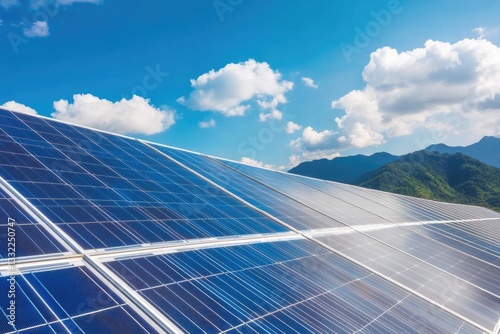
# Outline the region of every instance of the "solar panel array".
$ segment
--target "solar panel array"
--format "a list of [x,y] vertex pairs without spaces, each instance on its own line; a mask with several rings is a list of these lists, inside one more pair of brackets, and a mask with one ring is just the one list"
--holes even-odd
[[423,200],[268,170],[43,118],[0,109],[0,333],[254,333],[498,333],[500,327],[500,214],[483,208]]

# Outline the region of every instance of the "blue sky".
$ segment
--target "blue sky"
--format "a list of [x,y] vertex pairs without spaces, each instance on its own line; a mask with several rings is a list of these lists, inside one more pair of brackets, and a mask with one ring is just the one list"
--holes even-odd
[[383,151],[401,155],[440,141],[454,146],[470,144],[485,135],[500,135],[500,2],[491,0],[471,1],[417,1],[407,0],[333,1],[319,0],[297,1],[227,0],[152,1],[66,0],[0,0],[0,105],[25,111],[222,157],[286,169],[304,160]]

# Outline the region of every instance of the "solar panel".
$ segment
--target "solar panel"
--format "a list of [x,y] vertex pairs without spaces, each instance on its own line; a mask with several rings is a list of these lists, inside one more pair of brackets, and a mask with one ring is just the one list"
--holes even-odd
[[[383,221],[371,217],[370,220],[376,223],[382,223],[387,220],[396,221],[401,220],[394,217],[374,216],[381,207],[374,204],[380,204],[378,198],[383,198],[386,202],[384,203],[385,211],[391,210],[395,214],[413,217],[410,210],[416,207],[416,211],[430,218],[421,220],[471,220],[481,218],[500,218],[500,214],[487,209],[455,204],[443,203],[391,194],[373,190],[350,186],[340,186],[332,182],[316,180],[309,178],[286,174],[261,168],[257,168],[239,163],[225,160],[218,160],[223,163],[260,182],[267,184],[275,189],[291,195],[307,205],[320,208],[322,212],[336,215],[344,213],[335,211],[331,206],[337,204],[347,212],[351,211],[349,217],[345,219],[345,223],[349,225],[362,224],[354,219],[357,215],[366,216],[362,211],[370,212],[372,216],[377,217]],[[352,198],[352,193],[364,195]],[[420,220],[418,216],[409,221]],[[374,212],[369,211],[373,206]],[[348,202],[349,198],[355,202]]]
[[19,148],[13,157],[23,161],[26,166],[0,166],[1,175],[52,222],[56,224],[82,247],[88,249],[119,247],[140,244],[232,235],[271,233],[286,231],[282,226],[253,210],[138,142],[133,140],[20,114],[8,114],[2,113],[0,117],[7,123],[3,130],[9,137],[5,139],[8,144]]
[[[147,299],[187,333],[202,332],[245,332],[250,329],[259,331],[312,333],[324,331],[352,333],[358,331],[368,331],[378,327],[387,332],[409,331],[417,325],[431,332],[456,332],[464,325],[463,321],[431,305],[368,271],[312,242],[300,240],[203,249],[186,252],[119,260],[105,263],[116,273],[126,277],[129,285]],[[435,318],[411,318],[411,309],[433,313]],[[478,333],[477,329],[469,328],[467,332]],[[391,321],[378,321],[382,317],[388,317]],[[129,276],[132,271],[137,276]]]
[[[9,261],[12,252],[0,241],[0,292],[15,288],[16,298],[0,296],[0,333],[155,333],[159,332],[284,333],[471,333],[494,332],[500,315],[500,286],[497,279],[500,268],[500,214],[483,208],[428,201],[271,171],[38,117],[0,110],[0,238],[12,220],[16,223],[16,261]],[[12,299],[16,302],[16,322],[9,324],[8,307]]]
[[163,146],[159,145],[154,145],[155,148],[200,174],[208,178],[249,203],[279,219],[293,227],[300,230],[306,230],[322,228],[343,227],[344,225],[337,221],[296,201],[291,198],[277,192],[263,184],[258,183],[212,159],[205,156]]
[[[500,312],[500,297],[498,293],[499,284],[493,273],[485,272],[483,277],[476,272],[468,272],[465,264],[461,263],[466,259],[447,258],[445,271],[418,258],[398,250],[362,234],[355,234],[318,237],[318,240],[335,249],[339,252],[365,265],[376,272],[387,277],[438,304],[468,319],[484,328],[493,329],[498,321],[497,317]],[[423,255],[419,255],[435,264],[441,260],[445,255],[433,253],[431,249],[427,249],[430,253]],[[459,276],[455,275],[462,269],[467,273],[460,272]],[[492,266],[488,270],[496,268]]]
[[[362,197],[366,197],[372,201],[382,204],[394,210],[404,212],[422,221],[437,220],[445,221],[446,220],[473,219],[478,218],[491,218],[500,217],[499,213],[484,208],[471,206],[438,202],[417,198],[393,194],[385,192],[342,184],[336,183],[335,187],[345,189]],[[312,184],[317,187],[323,187],[327,191],[332,188],[333,184],[332,182],[325,181],[317,183],[313,179],[292,175],[288,175],[303,181]]]
[[279,192],[287,195],[303,204],[308,206],[339,221],[344,226],[380,225],[391,224],[389,219],[369,211],[364,207],[377,204],[361,198],[356,202],[352,203],[341,197],[336,197],[322,191],[313,188],[301,182],[299,182],[279,172],[249,166],[229,161],[220,161],[261,183],[265,184]]

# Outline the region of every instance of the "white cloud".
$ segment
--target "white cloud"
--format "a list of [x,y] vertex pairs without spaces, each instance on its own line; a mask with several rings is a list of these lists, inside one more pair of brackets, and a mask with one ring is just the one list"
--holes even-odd
[[20,4],[19,0],[0,0],[0,6],[6,9],[7,9],[12,6],[15,6]]
[[302,77],[302,82],[303,82],[305,86],[310,87],[316,89],[318,88],[318,85],[315,84],[313,79],[311,78],[306,77]]
[[29,27],[25,28],[23,32],[25,36],[30,38],[41,37],[46,37],[50,35],[49,29],[48,25],[46,21],[36,21]]
[[85,3],[98,4],[102,3],[102,0],[31,0],[30,3],[30,7],[35,10],[51,5],[56,6],[67,6],[71,5],[75,3]]
[[326,130],[319,132],[309,126],[304,129],[301,137],[291,141],[289,145],[293,150],[299,152],[299,153],[291,155],[289,158],[289,169],[301,163],[302,162],[326,158],[327,159],[331,159],[340,156],[339,148],[343,146],[342,139],[339,140],[338,135],[336,132],[330,130]]
[[260,161],[255,160],[248,157],[244,157],[240,159],[240,163],[241,161],[242,163],[254,166],[267,168],[270,169],[276,169],[274,165],[270,164],[266,164]]
[[275,109],[268,113],[260,113],[259,116],[259,121],[261,122],[265,122],[273,119],[277,120],[281,120],[283,116],[283,113],[280,111]]
[[354,90],[332,102],[332,107],[343,111],[344,115],[336,118],[338,131],[327,130],[318,133],[310,129],[294,142],[295,147],[308,150],[329,148],[334,149],[358,148],[379,145],[392,138],[416,134],[429,138],[439,137],[437,141],[475,141],[486,135],[500,135],[500,48],[487,40],[483,39],[465,39],[453,44],[428,40],[423,47],[404,52],[387,47],[379,49],[371,54],[370,61],[363,71],[363,76],[366,86],[361,90]]
[[289,165],[286,170],[288,170],[298,165],[303,162],[321,159],[332,159],[341,156],[339,152],[333,149],[326,150],[321,150],[305,151],[299,154],[294,154],[289,157]]
[[199,127],[203,129],[206,128],[211,128],[216,126],[216,121],[213,119],[208,120],[210,121],[203,121],[199,122]]
[[291,134],[292,134],[297,131],[300,131],[302,128],[303,127],[291,121],[289,121],[286,125],[285,129],[286,133]]
[[14,101],[9,101],[5,103],[0,106],[9,110],[16,111],[28,114],[36,115],[37,114],[36,110],[35,110],[32,108],[22,104]]
[[74,102],[70,103],[66,100],[61,100],[54,102],[54,106],[55,112],[51,114],[54,118],[72,123],[77,124],[121,134],[141,134],[152,135],[164,131],[170,127],[175,123],[175,112],[164,107],[160,108],[156,108],[149,103],[149,99],[145,99],[135,95],[129,100],[123,99],[117,102],[112,102],[105,99],[101,99],[90,94],[77,94],[73,96]]
[[473,31],[474,32],[476,33],[479,39],[484,39],[486,34],[486,28],[484,27],[476,27],[478,28],[474,28]]
[[57,3],[61,5],[71,5],[75,3],[84,3],[99,4],[103,1],[101,0],[57,0]]
[[476,33],[479,39],[485,39],[493,37],[496,37],[500,32],[500,26],[495,27],[491,28],[491,27],[480,26],[480,27],[475,28],[474,27],[473,32]]
[[319,133],[310,126],[309,126],[302,131],[302,136],[296,139],[291,141],[289,146],[297,151],[303,151],[301,150],[310,151],[323,150],[338,146],[338,142],[337,133],[331,130],[325,130]]
[[190,94],[188,98],[182,97],[177,101],[191,109],[201,111],[214,111],[219,112],[227,116],[243,116],[251,107],[251,102],[256,102],[262,110],[275,110],[278,105],[287,102],[285,93],[293,89],[293,83],[288,81],[282,80],[282,76],[278,71],[274,71],[266,62],[259,62],[252,59],[245,62],[235,64],[231,63],[218,71],[212,70],[200,76],[195,80],[191,80],[191,85],[194,89]]

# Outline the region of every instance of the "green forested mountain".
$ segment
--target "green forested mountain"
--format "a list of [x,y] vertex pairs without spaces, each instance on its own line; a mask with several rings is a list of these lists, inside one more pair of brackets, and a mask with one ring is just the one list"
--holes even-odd
[[485,164],[475,159],[460,153],[452,154],[443,154],[427,151],[420,151],[403,156],[397,160],[386,165],[371,173],[365,175],[354,183],[364,187],[412,196],[443,201],[484,206],[500,211],[500,169]]
[[374,171],[387,164],[398,159],[398,157],[385,152],[380,152],[370,156],[360,155],[343,157],[339,157],[329,160],[323,159],[306,162],[304,162],[288,171],[291,172],[290,173],[339,182],[353,184],[358,178],[367,173]]
[[482,138],[479,142],[468,146],[463,147],[459,146],[455,147],[442,144],[432,145],[426,148],[426,150],[431,151],[435,151],[441,153],[447,153],[452,154],[457,153],[461,153],[479,160],[487,164],[495,167],[500,168],[500,138],[489,136],[487,136]]

